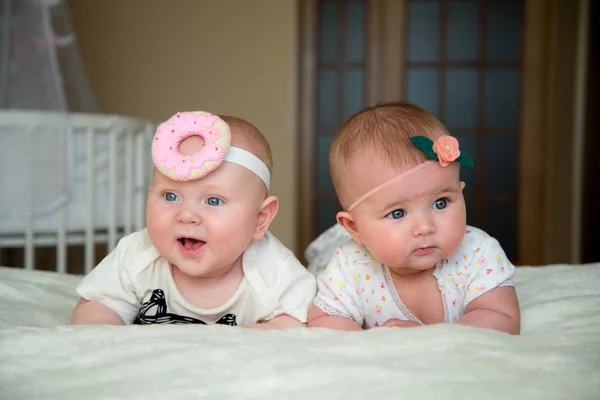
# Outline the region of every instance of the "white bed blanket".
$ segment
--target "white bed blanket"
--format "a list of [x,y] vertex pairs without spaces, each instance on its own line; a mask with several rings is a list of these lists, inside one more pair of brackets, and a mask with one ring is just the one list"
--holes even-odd
[[515,278],[523,314],[522,336],[512,336],[492,331],[455,325],[441,325],[403,329],[383,328],[351,333],[319,329],[298,329],[275,331],[257,331],[224,326],[67,327],[71,311],[77,300],[74,289],[80,278],[52,273],[0,268],[0,399],[239,399],[244,398],[269,399],[600,399],[600,265],[519,268]]

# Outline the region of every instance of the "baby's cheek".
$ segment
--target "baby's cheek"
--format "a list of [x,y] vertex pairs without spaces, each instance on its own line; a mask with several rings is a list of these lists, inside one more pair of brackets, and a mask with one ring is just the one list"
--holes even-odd
[[383,235],[379,240],[375,241],[373,245],[369,247],[371,254],[378,260],[384,263],[389,264],[393,264],[397,262],[397,260],[402,258],[402,245],[396,240],[388,235]]
[[171,233],[172,224],[169,223],[168,218],[169,218],[167,213],[162,213],[157,210],[153,210],[153,212],[149,212],[147,218],[147,228],[149,236],[155,247],[159,248],[163,243],[169,235],[170,231]]
[[448,235],[448,244],[449,250],[451,254],[455,252],[458,248],[464,237],[465,230],[466,228],[464,224],[461,225],[459,221],[457,221],[456,225],[452,227],[450,232]]

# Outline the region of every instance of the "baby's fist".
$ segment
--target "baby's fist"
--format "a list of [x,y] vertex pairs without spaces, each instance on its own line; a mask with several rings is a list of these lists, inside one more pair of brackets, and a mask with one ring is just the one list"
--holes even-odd
[[420,326],[420,324],[413,321],[405,320],[401,320],[396,318],[392,318],[388,320],[380,327],[413,327]]

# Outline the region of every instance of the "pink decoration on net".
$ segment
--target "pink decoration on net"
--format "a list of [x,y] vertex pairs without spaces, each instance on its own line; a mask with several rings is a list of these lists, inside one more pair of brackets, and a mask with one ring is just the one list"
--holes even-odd
[[445,135],[447,136],[442,136],[435,141],[433,145],[433,150],[436,154],[438,156],[439,162],[442,167],[446,167],[451,162],[455,161],[460,155],[459,144],[455,137]]
[[20,39],[17,35],[15,35],[12,40],[11,51],[14,58],[15,59],[20,61],[28,56],[28,51],[26,46]]
[[46,87],[50,87],[54,85],[54,78],[53,73],[49,71],[45,71],[42,75],[42,80],[44,84]]
[[45,51],[49,49],[51,45],[54,46],[54,42],[53,39],[48,38],[44,36],[36,38],[36,46],[38,51],[41,52]]
[[[231,137],[228,125],[215,114],[204,112],[179,112],[165,122],[161,123],[157,130],[153,141],[152,150],[153,162],[159,171],[172,179],[182,181],[201,178],[218,167],[223,161],[231,141]],[[202,148],[196,153],[192,155],[181,154],[178,147],[184,139],[195,135],[202,137],[204,141]]]

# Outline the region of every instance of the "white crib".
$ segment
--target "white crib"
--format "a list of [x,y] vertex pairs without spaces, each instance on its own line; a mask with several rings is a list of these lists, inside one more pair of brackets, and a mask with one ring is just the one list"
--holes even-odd
[[[84,245],[84,272],[89,272],[95,264],[95,245],[105,243],[109,252],[121,237],[145,226],[145,200],[151,176],[150,146],[155,127],[150,121],[118,115],[0,110],[0,226],[0,248],[24,248],[24,268],[33,270],[35,263],[35,251],[37,247],[56,246],[56,271],[66,273],[68,245]],[[44,128],[43,136],[34,130],[40,126]],[[36,149],[33,153],[25,149]]]

